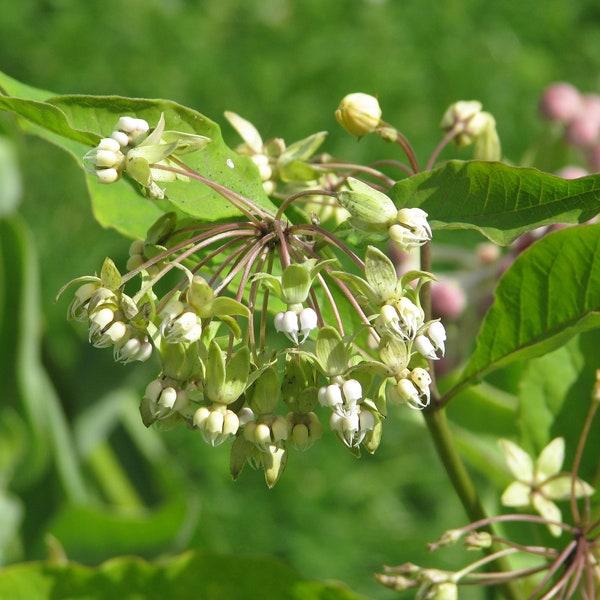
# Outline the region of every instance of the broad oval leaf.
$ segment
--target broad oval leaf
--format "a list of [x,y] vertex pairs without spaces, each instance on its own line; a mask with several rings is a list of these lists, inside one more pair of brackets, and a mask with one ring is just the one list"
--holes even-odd
[[498,283],[494,302],[480,329],[475,350],[458,384],[448,393],[447,397],[496,368],[518,361],[543,355],[559,347],[576,334],[600,326],[600,225],[589,225],[564,229],[542,238],[520,255]]
[[530,168],[513,167],[497,162],[477,162],[450,161],[443,166],[432,171],[424,172],[397,182],[389,192],[398,207],[419,207],[428,213],[430,226],[435,229],[475,229],[494,242],[503,245],[508,244],[525,232],[540,226],[555,223],[577,224],[585,222],[600,212],[600,176],[596,175],[573,180],[567,180]]

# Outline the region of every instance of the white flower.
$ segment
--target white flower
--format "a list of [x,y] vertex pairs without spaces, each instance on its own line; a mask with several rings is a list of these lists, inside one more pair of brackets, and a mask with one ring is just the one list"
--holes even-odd
[[420,354],[426,358],[432,360],[437,360],[436,350],[434,346],[431,342],[429,338],[424,335],[418,335],[414,340],[414,347],[417,351]]
[[345,445],[351,448],[359,446],[368,432],[374,429],[375,423],[375,418],[372,412],[368,410],[361,410],[360,406],[356,406],[351,410],[346,411],[341,415],[336,412],[332,413],[330,420],[330,427],[335,432]]
[[166,342],[175,344],[185,342],[189,343],[197,341],[200,337],[202,333],[201,321],[200,317],[187,306],[179,300],[171,300],[161,312],[162,321],[160,327],[160,331],[161,335]]
[[427,328],[426,333],[436,350],[440,350],[443,356],[445,353],[445,349],[446,331],[443,325],[440,321],[433,321]]
[[[275,316],[274,323],[276,330],[283,333],[295,344],[302,344],[308,336],[311,330],[317,327],[318,318],[314,309],[309,307],[296,311],[289,310],[280,312]],[[300,340],[298,334],[301,334]]]
[[504,455],[509,469],[516,480],[510,484],[502,494],[501,501],[504,506],[523,507],[532,506],[541,516],[549,521],[548,526],[552,535],[559,537],[563,529],[557,524],[562,522],[562,515],[560,509],[552,500],[568,499],[573,492],[578,497],[589,496],[594,493],[594,489],[588,484],[579,478],[573,478],[569,473],[561,474],[560,470],[564,461],[564,452],[565,446],[563,438],[559,437],[551,441],[541,452],[535,464],[527,453],[517,445],[505,439],[500,439],[499,444]]
[[417,208],[405,208],[399,210],[396,218],[397,222],[390,226],[389,233],[391,239],[395,246],[404,252],[408,252],[414,248],[419,247],[431,240],[432,232],[429,224],[427,220],[427,213],[421,209]]
[[224,405],[215,403],[210,407],[201,407],[194,412],[193,423],[200,431],[204,440],[212,446],[218,446],[229,439],[236,434],[240,426],[239,416]]

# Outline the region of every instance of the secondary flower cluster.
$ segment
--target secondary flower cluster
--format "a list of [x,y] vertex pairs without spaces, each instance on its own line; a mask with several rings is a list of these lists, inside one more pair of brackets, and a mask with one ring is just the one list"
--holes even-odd
[[[388,255],[370,244],[363,259],[334,234],[321,226],[313,211],[299,219],[307,196],[333,199],[339,211],[345,211],[348,226],[368,240],[375,234],[406,253],[431,241],[432,232],[425,212],[418,208],[396,208],[384,189],[310,159],[324,138],[319,134],[286,148],[284,141],[264,143],[251,124],[230,112],[228,118],[246,141],[238,151],[253,159],[264,185],[279,175],[287,186],[296,181],[296,191],[272,212],[214,182],[212,187],[233,203],[248,220],[212,224],[166,212],[149,230],[146,239],[132,242],[127,274],[122,275],[110,259],[106,259],[99,276],[77,278],[70,284],[78,284],[68,312],[70,318],[87,323],[90,342],[98,347],[113,347],[115,360],[126,363],[156,356],[161,370],[145,389],[140,408],[144,424],[170,427],[181,423],[197,430],[208,444],[215,446],[231,440],[231,473],[236,478],[245,464],[263,469],[268,486],[274,485],[286,466],[288,447],[306,450],[324,433],[318,413],[327,410],[329,427],[352,453],[359,455],[361,447],[373,453],[379,445],[388,400],[419,410],[427,407],[431,401],[429,363],[445,353],[445,329],[438,320],[428,319],[420,303],[420,291],[434,276],[417,270],[399,277]],[[151,197],[168,199],[156,183],[182,176],[212,183],[188,168],[176,155],[203,149],[211,141],[206,137],[166,130],[163,115],[154,129],[139,118],[121,117],[110,137],[102,139],[84,158],[101,183],[113,183],[125,176],[133,179]],[[179,284],[165,293],[160,282],[174,268],[183,274]],[[302,192],[327,177],[331,187]],[[293,204],[296,211],[293,224],[284,211]],[[137,280],[139,284],[134,294],[125,293]]]

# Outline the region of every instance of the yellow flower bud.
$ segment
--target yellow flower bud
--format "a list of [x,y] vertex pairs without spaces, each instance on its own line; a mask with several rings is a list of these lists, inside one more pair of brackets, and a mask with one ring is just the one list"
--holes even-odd
[[344,129],[352,135],[360,137],[373,132],[379,125],[382,113],[378,100],[373,96],[362,93],[351,93],[343,98],[335,114],[336,119]]

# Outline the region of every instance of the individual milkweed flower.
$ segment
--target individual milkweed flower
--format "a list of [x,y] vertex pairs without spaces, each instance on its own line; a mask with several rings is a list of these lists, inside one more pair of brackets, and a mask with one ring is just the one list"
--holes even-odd
[[558,523],[562,523],[562,513],[553,500],[568,499],[573,492],[577,498],[593,495],[594,490],[591,486],[579,478],[575,478],[570,474],[561,472],[564,456],[565,445],[564,438],[559,437],[552,440],[542,451],[534,464],[529,455],[520,447],[506,439],[500,439],[499,444],[503,453],[509,469],[516,480],[509,485],[502,494],[501,501],[503,505],[513,507],[526,507],[531,506],[547,521],[550,532],[556,537],[560,536],[562,529]]
[[445,352],[446,331],[443,325],[440,321],[432,321],[428,326],[426,330],[426,334],[431,341],[436,350],[440,350],[443,356]]
[[186,409],[189,403],[189,397],[186,391],[175,387],[169,384],[169,380],[154,379],[147,386],[142,401],[142,412],[148,412],[151,417],[152,421],[166,419],[177,413]]
[[201,319],[192,309],[179,300],[171,300],[160,313],[162,320],[160,326],[160,331],[161,335],[166,342],[175,344],[185,342],[190,343],[198,340],[202,333]]
[[362,93],[351,93],[344,97],[335,113],[336,120],[349,134],[360,137],[375,131],[381,121],[382,111],[376,97]]
[[149,359],[152,353],[153,347],[149,341],[147,335],[128,324],[127,323],[126,327],[128,332],[126,336],[114,345],[113,355],[116,362],[120,362],[126,364],[135,361],[143,362]]
[[121,150],[119,142],[111,138],[102,138],[97,147],[91,150],[84,155],[84,161],[92,166],[88,170],[96,175],[100,183],[112,183],[120,178],[125,165],[125,157]]
[[337,412],[333,412],[330,418],[330,427],[347,447],[354,448],[360,445],[368,432],[373,430],[375,426],[375,418],[373,412],[367,409],[363,409],[358,404],[351,408],[343,411],[343,415]]
[[363,397],[363,392],[361,384],[355,379],[349,379],[340,383],[334,383],[320,388],[318,394],[318,400],[321,405],[332,409],[336,412],[341,415],[347,410],[353,410],[358,404]]
[[193,418],[193,423],[200,431],[204,440],[212,446],[218,446],[232,437],[236,434],[240,426],[240,420],[237,414],[222,404],[215,403],[209,407],[201,407],[195,411]]
[[395,246],[403,252],[407,252],[413,249],[421,246],[431,240],[432,236],[431,228],[427,220],[427,213],[421,209],[417,208],[403,208],[398,211],[396,218],[396,222],[389,227],[389,232],[390,238]]
[[436,350],[434,346],[428,337],[424,335],[417,335],[414,340],[413,344],[413,348],[415,348],[419,354],[428,359],[432,360],[436,360],[439,358],[436,354]]
[[316,312],[310,306],[297,311],[290,310],[279,312],[275,317],[274,324],[276,330],[283,333],[295,344],[302,344],[306,339],[312,330],[316,328],[318,324],[318,318]]
[[88,307],[91,299],[100,286],[100,281],[94,283],[90,282],[81,285],[75,292],[74,297],[69,306],[67,314],[68,319],[83,322],[87,321],[88,317]]
[[399,400],[404,402],[411,408],[420,410],[427,407],[430,402],[430,391],[431,377],[425,369],[418,367],[409,372],[404,373],[408,376],[399,378],[396,383],[395,392]]

